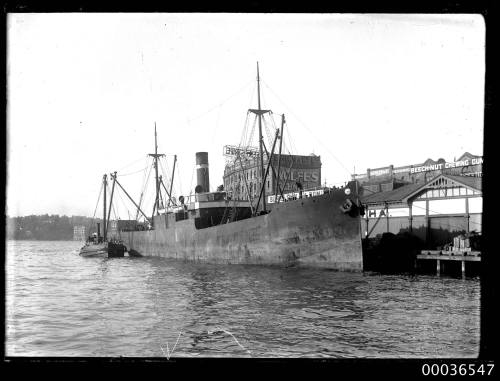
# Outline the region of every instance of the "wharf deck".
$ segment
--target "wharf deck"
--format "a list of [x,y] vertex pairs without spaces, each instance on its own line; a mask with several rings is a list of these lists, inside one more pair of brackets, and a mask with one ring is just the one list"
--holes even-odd
[[423,250],[416,256],[415,265],[415,269],[419,268],[417,262],[420,260],[436,260],[436,275],[441,275],[441,261],[443,264],[448,261],[461,261],[461,267],[462,277],[465,277],[466,271],[466,262],[481,262],[481,252],[477,251],[453,250],[455,251],[443,250]]
[[417,259],[428,260],[443,260],[466,261],[481,261],[481,253],[478,251],[456,251],[434,250],[424,250],[419,254],[417,255]]

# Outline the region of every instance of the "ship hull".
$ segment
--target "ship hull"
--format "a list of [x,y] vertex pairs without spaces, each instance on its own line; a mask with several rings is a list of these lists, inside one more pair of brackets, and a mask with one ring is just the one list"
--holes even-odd
[[104,243],[100,244],[90,244],[92,245],[87,244],[81,248],[79,255],[83,257],[108,257],[108,247],[107,243]]
[[269,205],[271,212],[264,215],[202,229],[196,229],[193,220],[180,221],[167,227],[166,216],[155,216],[155,230],[121,232],[121,238],[128,250],[136,255],[164,257],[190,261],[198,261],[211,263],[232,264],[297,265],[352,271],[362,271],[362,252],[359,217],[352,217],[342,212],[339,207],[344,203],[346,198],[342,190],[335,190],[330,193],[315,197],[300,199],[283,203]]
[[121,257],[125,256],[125,247],[122,243],[110,242],[106,242],[97,244],[92,244],[86,243],[80,250],[79,255],[83,257],[97,257],[110,258]]

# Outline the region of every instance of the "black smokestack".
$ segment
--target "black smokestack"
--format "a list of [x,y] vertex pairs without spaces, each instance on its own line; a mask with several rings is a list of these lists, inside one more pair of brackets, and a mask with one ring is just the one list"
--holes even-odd
[[100,223],[97,223],[97,236],[100,237]]
[[208,152],[196,152],[196,161],[197,181],[197,185],[195,189],[196,193],[209,192],[210,188],[209,187],[209,173],[208,156]]

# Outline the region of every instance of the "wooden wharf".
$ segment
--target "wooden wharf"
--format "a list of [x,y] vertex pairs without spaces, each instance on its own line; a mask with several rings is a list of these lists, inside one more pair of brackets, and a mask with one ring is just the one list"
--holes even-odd
[[436,260],[436,273],[438,276],[441,275],[441,261],[461,261],[462,277],[465,277],[466,262],[481,262],[481,252],[477,251],[467,250],[422,250],[420,254],[417,254],[416,258],[415,267],[417,267],[417,262],[420,260]]

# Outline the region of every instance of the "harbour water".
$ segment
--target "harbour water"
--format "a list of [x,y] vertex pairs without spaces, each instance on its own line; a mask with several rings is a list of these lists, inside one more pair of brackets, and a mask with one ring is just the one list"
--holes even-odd
[[382,275],[374,273],[349,273],[321,270],[234,265],[225,266],[172,261],[160,258],[83,258],[78,255],[81,242],[7,241],[6,246],[6,356],[219,357],[261,357],[373,358],[470,358],[479,355],[480,283],[478,278],[463,279],[422,275]]

